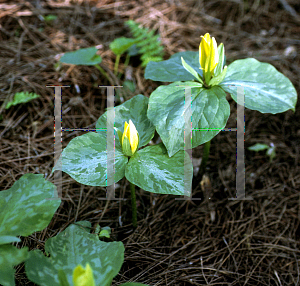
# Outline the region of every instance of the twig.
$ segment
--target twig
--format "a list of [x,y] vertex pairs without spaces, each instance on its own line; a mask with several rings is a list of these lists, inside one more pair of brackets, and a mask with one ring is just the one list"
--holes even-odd
[[295,19],[299,21],[300,20],[299,16],[295,10],[288,4],[286,0],[279,0],[279,1],[287,12],[291,14]]

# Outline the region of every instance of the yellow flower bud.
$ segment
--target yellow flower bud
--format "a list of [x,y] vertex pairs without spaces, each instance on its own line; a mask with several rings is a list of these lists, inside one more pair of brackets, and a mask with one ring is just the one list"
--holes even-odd
[[129,125],[125,120],[124,129],[124,130],[122,138],[122,147],[123,153],[127,156],[132,156],[136,151],[138,147],[139,141],[139,136],[135,126],[131,120],[129,120]]
[[92,268],[90,266],[88,262],[86,265],[86,269],[85,269],[80,265],[79,265],[74,269],[73,274],[73,285],[76,286],[95,286],[95,285]]
[[218,64],[219,60],[219,57],[217,45],[216,41],[214,37],[211,38],[209,33],[207,33],[203,36],[201,36],[202,39],[199,46],[199,62],[203,71],[204,78],[207,84],[208,84],[212,76],[214,76],[214,70]]

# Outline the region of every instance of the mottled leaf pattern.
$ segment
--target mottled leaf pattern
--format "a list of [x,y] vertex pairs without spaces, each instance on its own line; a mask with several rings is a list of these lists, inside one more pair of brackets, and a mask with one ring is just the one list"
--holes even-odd
[[21,249],[19,249],[12,245],[6,244],[8,245],[0,245],[0,285],[6,285],[15,286],[15,271],[14,266],[16,266],[24,261],[28,256],[28,247],[24,247]]
[[[158,144],[159,145],[150,146],[138,151],[134,156],[130,158],[129,162],[126,167],[125,175],[128,180],[146,191],[162,194],[185,195],[184,174],[184,168],[186,168],[186,173],[188,173],[188,179],[189,185],[186,187],[188,192],[190,191],[193,171],[192,163],[188,154],[184,151],[177,152],[173,157],[169,157],[166,149],[162,143]],[[185,158],[188,163],[185,165]]]
[[[11,188],[0,192],[0,244],[2,244],[1,238],[9,236],[13,237],[18,236],[27,236],[37,231],[40,231],[47,227],[60,204],[61,200],[60,199],[52,200],[46,200],[57,195],[56,186],[50,182],[45,180],[43,174],[31,174],[29,173],[22,176],[19,180],[15,182]],[[12,241],[5,239],[4,243],[8,243]]]
[[22,176],[19,180],[15,182],[11,188],[0,192],[0,285],[15,285],[14,276],[15,271],[14,267],[24,261],[28,254],[28,247],[19,249],[12,245],[7,245],[8,243],[21,241],[17,236],[28,236],[35,232],[45,229],[48,225],[61,202],[60,198],[50,200],[57,196],[56,186],[50,182],[45,180],[43,174],[31,174],[29,173]]
[[297,92],[289,79],[281,73],[273,66],[267,63],[262,63],[253,58],[247,58],[249,59],[236,60],[228,66],[227,72],[224,80],[220,85],[226,92],[230,93],[233,99],[237,102],[237,87],[241,85],[244,89],[245,99],[245,107],[253,110],[257,110],[263,113],[270,113],[274,114],[284,112],[290,109],[295,111],[295,108],[297,100]]
[[[60,170],[65,172],[78,182],[82,184],[93,186],[107,186],[107,168],[106,131],[102,131],[102,133],[90,132],[72,139],[63,151],[59,160],[56,164],[53,170]],[[115,165],[114,181],[117,182],[124,177],[125,171],[125,166],[129,159],[122,153],[121,146],[116,144],[114,161]]]
[[170,157],[180,150],[184,150],[184,135],[185,123],[184,119],[185,109],[185,87],[191,87],[192,105],[192,129],[214,129],[212,130],[194,130],[192,134],[192,148],[196,147],[210,140],[220,132],[226,125],[230,112],[230,107],[226,98],[226,94],[220,87],[216,86],[209,89],[202,88],[201,85],[194,82],[176,82],[166,86],[160,86],[152,93],[149,100],[148,117],[154,125],[168,151]]
[[[151,139],[153,138],[155,130],[154,126],[147,117],[147,113],[148,103],[149,99],[141,94],[138,94],[129,100],[120,105],[115,107],[115,125],[113,126],[124,132],[124,125],[125,121],[129,121],[130,118],[135,126],[139,134],[139,148],[148,144]],[[105,112],[98,120],[96,124],[96,128],[106,128],[107,112]],[[119,139],[116,132],[115,133],[116,137],[115,141],[116,145],[120,146]]]
[[[52,286],[59,286],[58,271],[63,270],[70,285],[73,285],[72,278],[74,268],[79,264],[85,267],[88,262],[92,268],[96,285],[106,286],[110,286],[113,279],[119,272],[124,260],[124,247],[122,242],[104,242],[99,240],[97,235],[89,233],[89,229],[76,225],[70,225],[67,229],[56,236],[47,240],[45,246],[46,254],[50,254],[50,257],[46,257],[40,250],[31,251],[29,258],[25,263],[25,268],[28,278],[33,282],[39,285]],[[80,222],[81,225],[89,227],[92,225],[88,222]]]

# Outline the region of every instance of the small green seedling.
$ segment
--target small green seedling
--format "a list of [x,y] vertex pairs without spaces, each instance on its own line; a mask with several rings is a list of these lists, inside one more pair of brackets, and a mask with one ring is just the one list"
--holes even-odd
[[[114,69],[114,74],[117,75],[118,67],[121,55],[127,51],[136,41],[134,39],[123,37],[115,39],[113,42],[110,43],[110,48],[116,56],[116,59]],[[126,62],[125,60],[127,66],[128,64],[130,55],[127,55]]]
[[265,150],[267,150],[266,153],[266,155],[270,157],[270,162],[272,162],[276,155],[275,151],[275,147],[273,143],[270,143],[270,146],[266,145],[267,144],[256,143],[256,144],[250,147],[248,147],[248,151],[249,150],[257,152]]
[[95,231],[95,235],[96,233],[99,237],[99,239],[104,238],[110,238],[111,230],[111,228],[109,226],[105,227],[100,227],[100,225],[97,225]]
[[30,101],[39,97],[41,96],[39,95],[34,93],[30,93],[26,91],[27,92],[21,92],[15,93],[14,98],[12,101],[10,101],[7,103],[5,108],[8,109],[12,106],[22,103],[26,103]]
[[129,38],[123,37],[115,39],[110,45],[110,49],[113,51],[116,56],[116,60],[114,70],[115,75],[117,75],[118,68],[119,62],[121,55],[127,52],[125,63],[125,67],[127,66],[130,58],[130,56],[134,56],[140,54],[142,62],[141,66],[144,67],[151,61],[159,62],[163,60],[163,47],[162,47],[159,39],[159,35],[154,35],[154,31],[142,27],[137,23],[131,20],[124,23],[129,27],[134,38]]
[[44,20],[47,24],[49,24],[55,20],[57,19],[57,15],[56,15],[48,14],[50,15],[42,16]]

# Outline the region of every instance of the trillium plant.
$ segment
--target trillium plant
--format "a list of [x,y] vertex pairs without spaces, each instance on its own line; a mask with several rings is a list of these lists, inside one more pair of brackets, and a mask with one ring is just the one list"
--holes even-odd
[[[139,94],[120,105],[115,107],[115,125],[114,129],[115,137],[114,161],[115,171],[113,175],[115,184],[125,176],[130,183],[131,190],[132,214],[133,227],[137,227],[137,215],[135,193],[135,185],[146,191],[162,194],[184,195],[186,186],[184,176],[188,178],[188,188],[191,189],[192,177],[192,162],[187,153],[183,150],[178,152],[171,157],[168,156],[167,150],[163,143],[150,146],[146,146],[154,136],[155,128],[147,116],[147,111],[149,99],[143,95]],[[97,132],[90,132],[72,139],[62,153],[53,170],[61,170],[67,173],[78,182],[84,184],[94,186],[107,186],[107,160],[108,156],[107,145],[107,134],[106,130],[107,118],[107,111],[97,120],[96,127]],[[183,165],[186,164],[185,170]]]
[[[297,96],[296,91],[290,80],[268,63],[262,63],[253,58],[237,60],[226,66],[225,48],[222,42],[218,47],[215,38],[206,33],[201,39],[198,52],[189,51],[176,53],[170,59],[157,63],[151,62],[147,65],[144,78],[164,82],[173,82],[159,87],[150,95],[147,116],[156,129],[171,157],[179,151],[184,149],[184,131],[185,125],[184,116],[186,112],[185,103],[185,88],[191,88],[192,144],[192,149],[205,143],[203,158],[199,171],[203,169],[210,150],[210,140],[218,134],[225,127],[230,114],[230,107],[225,94],[229,93],[235,102],[242,104],[247,108],[265,113],[270,113],[274,114],[284,112],[290,109],[295,111]],[[242,86],[244,93],[244,102],[238,102],[237,88]]]
[[[185,88],[191,89],[192,149],[205,143],[205,151],[204,158],[209,152],[210,140],[218,134],[225,127],[230,114],[230,107],[226,97],[226,91],[237,103],[237,86],[244,87],[245,107],[265,113],[276,114],[290,109],[295,110],[297,96],[296,91],[289,79],[268,63],[262,63],[253,58],[237,60],[226,66],[225,48],[223,44],[217,45],[216,39],[207,33],[201,37],[199,52],[190,51],[175,53],[170,59],[159,62],[149,62],[145,71],[145,78],[172,84],[159,86],[148,98],[140,94],[114,108],[115,114],[114,132],[115,136],[114,165],[114,183],[125,177],[130,183],[134,228],[137,224],[135,193],[135,185],[146,191],[160,194],[189,195],[191,190],[193,169],[191,160],[184,148],[185,115],[187,111],[185,105]],[[107,186],[107,170],[108,160],[107,141],[107,110],[98,120],[96,124],[97,132],[90,132],[72,139],[62,153],[53,170],[62,170],[80,183],[93,186]],[[156,145],[147,145],[154,135],[155,129],[163,141]]]

